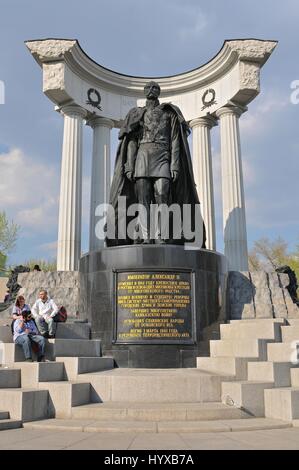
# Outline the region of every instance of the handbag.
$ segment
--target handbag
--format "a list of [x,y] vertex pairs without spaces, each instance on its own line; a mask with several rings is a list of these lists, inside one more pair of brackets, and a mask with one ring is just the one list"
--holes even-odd
[[63,323],[67,321],[67,312],[65,308],[66,307],[61,306],[59,310],[55,316],[54,319],[55,322],[63,322]]

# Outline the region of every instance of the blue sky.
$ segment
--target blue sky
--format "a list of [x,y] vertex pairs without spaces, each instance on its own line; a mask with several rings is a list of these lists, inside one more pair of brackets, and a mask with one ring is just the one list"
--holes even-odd
[[[257,238],[268,236],[271,240],[281,235],[293,247],[299,242],[299,192],[298,188],[299,166],[299,106],[290,103],[291,82],[299,79],[298,38],[299,8],[298,0],[249,0],[212,0],[208,2],[200,0],[87,0],[83,2],[64,0],[45,2],[38,0],[1,0],[0,21],[0,78],[5,84],[5,104],[0,106],[0,210],[5,210],[10,218],[20,224],[21,231],[17,246],[8,261],[19,264],[32,257],[51,258],[55,257],[55,243],[57,239],[57,228],[63,119],[53,110],[53,105],[42,93],[41,71],[24,45],[24,40],[50,37],[77,38],[87,54],[102,65],[122,73],[143,76],[159,76],[176,74],[195,68],[211,59],[220,49],[225,39],[246,38],[274,39],[280,41],[277,49],[262,70],[262,93],[249,107],[249,111],[241,118],[241,130],[249,248]],[[91,131],[88,127],[84,131],[83,249],[87,251],[89,191],[91,156]],[[215,181],[218,249],[223,250],[221,211],[219,129],[213,129],[213,160]]]

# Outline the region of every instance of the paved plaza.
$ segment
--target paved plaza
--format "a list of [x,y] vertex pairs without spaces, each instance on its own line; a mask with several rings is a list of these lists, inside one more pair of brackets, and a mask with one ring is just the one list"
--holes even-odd
[[34,430],[28,429],[19,429],[0,432],[0,450],[8,449],[29,450],[128,450],[234,450],[299,450],[299,428],[288,428],[290,429],[226,433],[186,433],[182,434],[170,433],[161,434],[145,433],[138,434],[134,433],[96,433]]

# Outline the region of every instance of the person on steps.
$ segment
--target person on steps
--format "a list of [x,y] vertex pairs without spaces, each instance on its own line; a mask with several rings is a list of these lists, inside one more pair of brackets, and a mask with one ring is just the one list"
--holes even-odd
[[54,329],[54,318],[58,312],[58,308],[54,301],[48,297],[48,294],[46,290],[41,290],[39,294],[39,300],[38,298],[32,308],[32,313],[36,323],[38,329],[40,334],[47,338],[55,338]]
[[14,323],[14,334],[13,339],[15,343],[23,348],[24,355],[27,362],[32,362],[32,343],[38,344],[37,359],[38,362],[45,362],[45,340],[43,336],[39,335],[36,325],[32,318],[31,311],[24,311],[21,316],[16,319]]

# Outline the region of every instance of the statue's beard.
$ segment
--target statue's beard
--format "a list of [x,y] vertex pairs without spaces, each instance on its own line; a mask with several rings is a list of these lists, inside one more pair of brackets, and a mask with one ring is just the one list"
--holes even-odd
[[146,101],[146,106],[149,107],[154,107],[158,105],[159,105],[159,101],[157,97],[148,97]]

